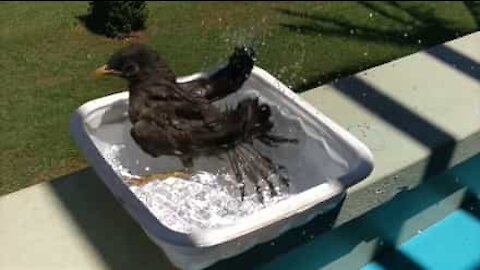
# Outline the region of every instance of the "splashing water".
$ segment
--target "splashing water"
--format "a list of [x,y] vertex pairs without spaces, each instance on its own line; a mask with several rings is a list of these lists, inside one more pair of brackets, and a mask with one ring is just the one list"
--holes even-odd
[[[239,28],[237,27],[226,26],[223,32],[220,33],[220,37],[228,46],[230,48],[237,46],[248,46],[253,48],[257,53],[262,49],[269,45],[268,41],[273,34],[272,31],[263,27],[259,24],[253,24],[248,27]],[[296,59],[278,68],[277,72],[278,78],[283,80],[290,88],[303,80],[298,75],[303,73],[305,64],[307,59],[307,52],[305,42],[298,42],[292,50],[297,55],[291,59]],[[216,64],[224,63],[225,55],[218,57]],[[207,67],[207,61],[204,61],[204,67]],[[257,60],[256,65],[260,64],[260,60]],[[356,31],[352,29],[353,33]]]
[[[173,230],[186,233],[199,229],[215,228],[231,224],[240,219],[288,197],[288,193],[280,188],[276,188],[278,195],[272,197],[266,185],[262,185],[264,202],[263,204],[259,202],[257,194],[246,195],[242,202],[234,178],[231,174],[219,172],[214,174],[206,171],[200,171],[187,180],[173,177],[160,181],[153,181],[142,186],[129,186],[130,189],[161,223]],[[128,169],[121,164],[118,158],[121,149],[126,146],[117,144],[110,147],[105,152],[105,157],[115,171],[126,179],[138,177],[130,173]]]

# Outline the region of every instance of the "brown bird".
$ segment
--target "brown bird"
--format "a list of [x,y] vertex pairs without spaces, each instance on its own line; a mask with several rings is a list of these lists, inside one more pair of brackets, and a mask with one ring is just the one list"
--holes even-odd
[[107,64],[97,69],[95,73],[99,75],[112,74],[128,80],[129,98],[129,118],[132,123],[131,136],[143,151],[154,157],[166,155],[179,157],[186,170],[160,173],[134,180],[133,184],[140,184],[157,179],[163,179],[173,176],[180,177],[190,175],[195,157],[209,155],[227,155],[236,178],[240,185],[242,200],[245,194],[244,177],[248,177],[254,184],[259,197],[262,201],[259,182],[263,178],[269,186],[270,191],[275,195],[274,185],[267,177],[276,172],[284,184],[288,185],[288,179],[279,171],[283,167],[274,165],[270,159],[262,154],[253,147],[253,141],[257,140],[272,147],[285,142],[296,142],[296,139],[288,139],[272,134],[271,112],[268,105],[260,103],[257,97],[247,98],[241,101],[233,108],[220,109],[211,103],[239,90],[250,74],[254,63],[254,54],[252,49],[238,46],[229,59],[228,64],[207,78],[200,79],[185,83],[177,83],[175,74],[155,51],[143,45],[135,44],[119,50],[113,54]]

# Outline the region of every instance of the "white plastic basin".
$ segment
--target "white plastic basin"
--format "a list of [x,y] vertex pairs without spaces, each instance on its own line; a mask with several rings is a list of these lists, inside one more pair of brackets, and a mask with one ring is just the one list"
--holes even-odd
[[[345,130],[303,100],[279,81],[262,69],[255,67],[249,79],[239,91],[254,92],[260,95],[263,100],[275,105],[302,120],[302,126],[310,135],[299,149],[276,154],[273,159],[287,160],[290,164],[284,164],[291,172],[291,197],[268,206],[231,224],[217,228],[197,230],[186,233],[173,230],[161,223],[135,195],[123,181],[118,173],[106,160],[105,145],[125,142],[131,146],[122,155],[123,161],[134,170],[138,169],[134,164],[139,163],[143,166],[148,163],[160,170],[170,166],[171,159],[153,159],[145,155],[133,142],[129,134],[129,124],[127,116],[128,92],[123,92],[90,101],[78,108],[72,116],[70,127],[72,135],[88,161],[112,193],[128,212],[141,226],[150,238],[163,249],[173,263],[182,269],[200,269],[211,265],[219,260],[236,255],[260,243],[268,241],[288,230],[306,223],[316,216],[333,208],[344,196],[346,188],[366,178],[373,169],[372,155],[366,146]],[[179,79],[185,81],[207,74],[200,73]],[[106,132],[95,132],[106,125],[114,127]]]

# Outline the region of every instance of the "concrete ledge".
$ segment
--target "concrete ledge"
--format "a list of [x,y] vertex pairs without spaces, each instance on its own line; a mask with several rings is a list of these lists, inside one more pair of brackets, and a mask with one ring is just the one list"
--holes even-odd
[[[368,179],[350,188],[343,204],[327,215],[318,218],[305,227],[288,233],[271,243],[262,245],[236,258],[218,264],[214,268],[221,269],[238,267],[245,269],[272,261],[275,270],[280,266],[274,261],[309,259],[315,269],[324,266],[357,266],[373,253],[380,234],[390,235],[389,227],[395,227],[397,233],[389,239],[394,244],[405,240],[416,230],[440,218],[459,205],[466,191],[457,185],[455,177],[449,176],[449,184],[437,185],[444,177],[425,184],[430,187],[408,191],[450,167],[466,160],[480,151],[480,31],[468,36],[369,70],[302,94],[304,98],[338,123],[345,127],[371,148],[375,158],[375,170]],[[115,200],[92,171],[87,169],[51,182],[34,186],[0,198],[0,242],[0,269],[134,269],[140,266],[144,269],[168,269],[173,268],[158,248],[149,240]],[[420,204],[425,213],[421,215],[412,210],[410,193],[418,194],[412,204]],[[382,218],[394,219],[402,207],[412,213],[398,216],[397,223],[382,222]],[[361,259],[346,258],[342,263],[333,262],[347,253],[359,255]],[[307,243],[315,237],[314,243],[324,243],[323,248],[315,254],[316,245]],[[340,239],[349,244],[348,248],[333,246]],[[445,200],[456,203],[441,207]],[[385,210],[379,209],[380,205],[392,205]],[[326,252],[330,245],[336,254]],[[440,208],[430,207],[430,204],[439,204]]]
[[373,151],[375,162],[375,169],[368,179],[351,188],[335,222],[337,226],[353,219],[393,198],[400,191],[413,188],[425,180],[467,159],[480,152],[480,31],[467,36],[357,74],[334,83],[305,92],[302,96],[316,107],[355,135]]
[[49,183],[39,184],[5,196],[0,197],[0,243],[0,269],[50,269],[137,269],[140,265],[142,269],[174,269],[162,251],[150,240],[116,200],[103,183],[91,169],[85,169],[57,179]]

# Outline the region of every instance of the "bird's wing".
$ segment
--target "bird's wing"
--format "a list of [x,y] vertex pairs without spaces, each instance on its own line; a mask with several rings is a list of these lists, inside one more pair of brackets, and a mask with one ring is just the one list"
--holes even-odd
[[185,93],[192,93],[197,96],[201,96],[210,101],[221,99],[238,90],[248,78],[251,73],[254,63],[254,53],[252,49],[248,48],[236,48],[235,52],[230,57],[228,64],[213,74],[209,77],[183,83],[178,83],[178,85]]
[[149,107],[144,107],[138,117],[139,120],[132,126],[131,134],[137,144],[146,152],[155,157],[162,155],[172,155],[179,151],[188,151],[189,146],[192,144],[192,129],[185,128],[183,123],[187,122],[194,126],[198,126],[202,121],[182,118],[178,116],[167,107],[157,104],[157,106]]
[[260,105],[257,99],[244,99],[235,108],[229,109],[222,113],[222,119],[213,125],[213,127],[201,123],[197,124],[186,125],[183,129],[190,134],[192,141],[192,147],[200,149],[220,147],[221,148],[232,146],[240,142],[251,140],[257,136],[267,133],[271,129],[273,124],[270,121],[270,112],[264,105]]
[[[156,109],[161,108],[164,110],[168,110],[180,117],[187,119],[192,119],[197,120],[202,119],[207,123],[216,121],[219,117],[220,113],[216,107],[203,97],[192,93],[186,92],[175,83],[167,80],[160,80],[158,79],[151,82],[145,82],[141,85],[136,87],[136,93],[145,93],[140,101],[143,106]],[[131,96],[137,95],[140,96],[140,94],[135,94]]]

